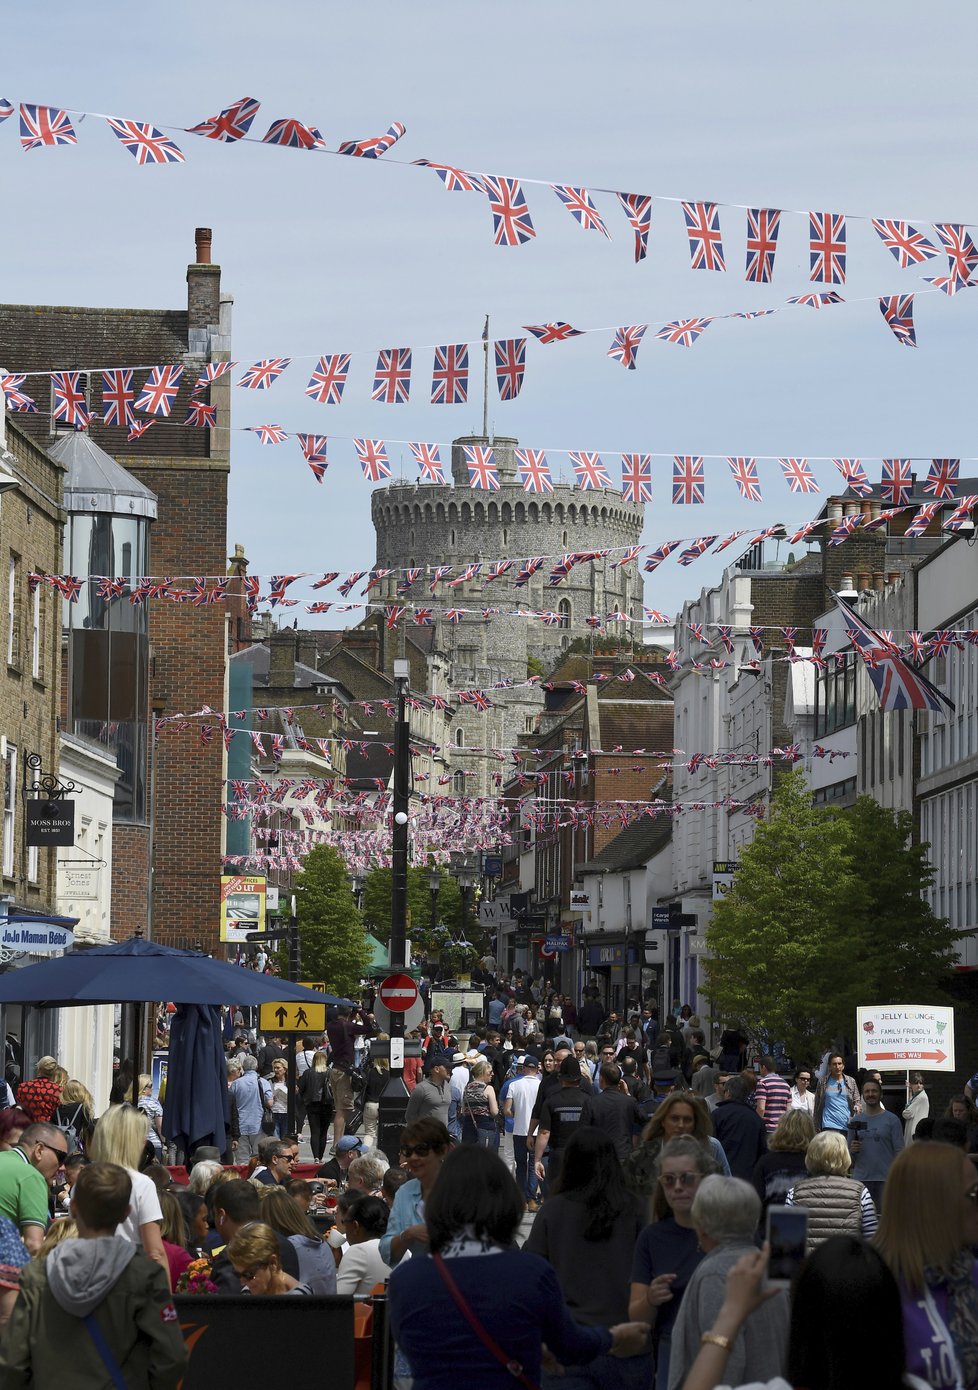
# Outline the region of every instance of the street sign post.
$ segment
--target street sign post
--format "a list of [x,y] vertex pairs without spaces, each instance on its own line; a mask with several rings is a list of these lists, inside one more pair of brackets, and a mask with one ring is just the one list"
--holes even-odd
[[259,1027],[262,1032],[275,1034],[294,1033],[321,1033],[326,1027],[326,1005],[317,1003],[268,1002],[260,1005],[259,1014]]
[[858,1062],[860,1066],[882,1070],[933,1071],[951,1072],[955,1071],[954,1050],[954,1011],[952,1007],[932,1006],[880,1005],[857,1008]]

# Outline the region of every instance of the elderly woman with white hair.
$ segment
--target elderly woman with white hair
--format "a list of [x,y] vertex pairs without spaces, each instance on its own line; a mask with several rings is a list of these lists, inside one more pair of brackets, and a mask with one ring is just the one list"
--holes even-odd
[[[755,1235],[762,1205],[756,1190],[744,1180],[712,1174],[701,1181],[690,1214],[705,1256],[690,1278],[672,1332],[668,1390],[680,1390],[699,1351],[703,1334],[710,1332],[726,1296],[726,1275],[742,1256],[755,1249]],[[731,1386],[772,1379],[782,1373],[787,1348],[790,1310],[786,1291],[780,1291],[762,1304],[747,1318],[730,1347],[725,1376]]]

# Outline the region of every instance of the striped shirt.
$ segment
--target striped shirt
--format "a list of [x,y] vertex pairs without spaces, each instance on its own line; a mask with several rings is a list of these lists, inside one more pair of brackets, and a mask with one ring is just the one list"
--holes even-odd
[[763,1098],[764,1102],[763,1120],[766,1130],[769,1134],[773,1132],[789,1107],[791,1097],[790,1088],[786,1080],[773,1072],[760,1078],[755,1089],[755,1106],[758,1099]]

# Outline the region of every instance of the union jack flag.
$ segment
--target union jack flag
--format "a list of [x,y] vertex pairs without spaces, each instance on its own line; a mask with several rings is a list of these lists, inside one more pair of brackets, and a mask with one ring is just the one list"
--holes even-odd
[[354,438],[353,442],[357,453],[364,477],[369,481],[376,482],[383,478],[392,476],[386,452],[385,444],[382,440]]
[[248,133],[260,105],[257,99],[246,97],[225,108],[215,117],[207,118],[196,126],[188,128],[188,132],[226,143],[230,143],[244,138]]
[[545,557],[541,556],[537,556],[528,558],[522,562],[520,570],[514,583],[514,587],[523,587],[544,564]]
[[[329,585],[338,578],[340,572],[327,572],[322,575],[320,579],[312,584],[313,590],[318,590]],[[311,439],[317,438],[314,436],[305,436]],[[297,436],[299,439],[303,436]],[[325,439],[323,443],[325,446]]]
[[413,621],[415,625],[424,626],[428,626],[433,625],[433,609],[422,607],[415,609]]
[[864,516],[863,531],[872,532],[886,527],[890,521],[909,509],[906,504],[885,509],[876,516],[868,518]]
[[734,650],[732,639],[733,626],[728,624],[711,624],[716,627],[718,637],[727,653],[732,655]]
[[843,518],[834,528],[830,534],[828,543],[830,547],[834,547],[842,543],[850,537],[853,533],[863,522],[864,518],[862,514],[858,513]]
[[836,603],[843,615],[851,641],[862,658],[869,677],[876,691],[881,709],[885,711],[901,709],[928,709],[938,712],[954,712],[954,704],[928,680],[908,665],[886,641],[836,596]]
[[84,389],[81,385],[81,373],[76,371],[52,372],[51,377],[53,396],[53,419],[76,429],[83,429],[89,424],[91,416],[87,406]]
[[258,435],[260,444],[265,445],[279,444],[289,437],[283,427],[273,424],[262,424],[244,428],[248,432],[252,432]]
[[627,500],[639,504],[652,501],[651,455],[630,453],[621,455],[621,473],[623,497]]
[[502,560],[493,563],[490,567],[490,571],[485,577],[485,583],[489,583],[501,578],[512,568],[513,560]]
[[578,486],[583,490],[603,489],[610,486],[610,480],[605,467],[598,454],[578,451],[570,451],[569,456],[574,466],[575,478]]
[[960,459],[933,459],[926,479],[923,485],[923,492],[939,499],[953,498],[959,479]]
[[912,492],[914,481],[911,471],[911,460],[897,459],[882,459],[881,493],[892,506],[901,506],[908,502]]
[[663,542],[657,549],[650,554],[644,566],[645,571],[651,573],[663,562],[676,547],[680,543],[677,541]]
[[972,286],[976,281],[961,279],[955,273],[947,276],[935,277],[924,277],[925,282],[931,284],[949,297],[954,296],[959,290]]
[[426,159],[419,159],[414,161],[415,165],[431,168],[441,180],[448,191],[484,191],[481,180],[478,176],[466,172],[456,167],[431,161]]
[[397,585],[396,591],[398,595],[408,592],[421,575],[421,567],[411,567],[403,571],[403,576],[401,580]]
[[758,502],[762,500],[762,496],[756,462],[753,457],[728,457],[727,461],[741,497],[752,502]]
[[176,144],[151,124],[116,118],[107,118],[107,122],[114,133],[136,160],[138,165],[185,163],[185,157]]
[[971,520],[971,514],[978,505],[978,494],[959,498],[958,505],[954,511],[943,523],[943,529],[947,531],[958,531]]
[[553,191],[582,228],[586,230],[595,230],[609,237],[607,229],[587,189],[565,185],[552,184]]
[[498,472],[494,457],[494,451],[491,447],[472,445],[463,445],[463,453],[468,471],[470,487],[477,490],[497,491],[500,487]]
[[[310,464],[314,463],[324,464],[328,463],[327,452],[328,437],[305,433],[300,433],[295,436],[298,442],[304,458]],[[332,578],[336,577],[335,573]]]
[[463,404],[467,402],[469,362],[468,344],[461,343],[435,347],[432,381],[431,404]]
[[263,390],[269,388],[290,364],[291,359],[287,358],[264,359],[253,364],[238,381],[237,385],[248,389]]
[[436,566],[432,571],[429,586],[429,590],[433,595],[438,583],[451,576],[454,570],[454,566],[450,565]]
[[846,283],[846,224],[844,215],[809,212],[811,280],[839,284]]
[[216,380],[222,377],[239,364],[235,361],[223,361],[210,363],[204,368],[193,388],[193,392],[196,393],[204,389]]
[[36,412],[36,403],[19,389],[23,385],[27,374],[6,374],[0,371],[0,391],[3,395],[6,407],[10,412]]
[[134,420],[133,407],[135,394],[132,388],[133,378],[133,369],[123,368],[102,371],[102,382],[103,419],[106,426],[130,426]]
[[667,626],[671,624],[669,617],[660,611],[653,608],[643,608],[645,621],[653,625],[660,626]]
[[634,370],[636,366],[638,350],[648,326],[647,324],[641,324],[618,327],[613,342],[607,354],[611,359],[617,361],[626,368]]
[[792,493],[819,493],[820,490],[808,463],[806,459],[788,458],[780,458],[779,463],[786,480]]
[[637,558],[641,552],[643,547],[639,544],[634,546],[626,547],[622,555],[611,563],[611,568],[615,569],[621,566],[628,564]]
[[366,576],[367,572],[352,572],[338,587],[338,592],[344,597],[348,597],[356,583]]
[[839,471],[848,488],[862,496],[869,496],[872,492],[872,486],[859,459],[835,458],[832,461]]
[[383,135],[359,140],[350,140],[341,143],[338,150],[340,154],[356,157],[375,159],[386,153],[406,132],[406,126],[400,122],[394,122]]
[[217,405],[210,405],[196,399],[192,399],[188,404],[188,413],[185,421],[185,425],[197,428],[216,428],[217,422]]
[[948,255],[950,275],[958,281],[967,281],[978,266],[978,250],[971,236],[962,225],[951,223],[934,223],[935,229]]
[[659,340],[686,347],[691,347],[713,321],[713,317],[697,317],[691,319],[671,321],[656,331],[655,336]]
[[781,210],[758,208],[748,208],[747,212],[746,281],[757,283],[769,283],[772,279],[780,225]]
[[912,630],[907,633],[910,651],[909,658],[916,664],[922,664],[930,654],[931,642],[924,633]]
[[131,425],[127,438],[127,442],[134,442],[141,438],[156,421],[151,420],[137,421]]
[[912,519],[905,532],[906,537],[916,538],[924,534],[940,507],[940,501],[922,505]]
[[938,629],[932,635],[930,641],[933,655],[939,657],[947,656],[953,647],[963,651],[963,643],[957,639],[956,633],[949,629]]
[[836,292],[812,292],[790,297],[784,302],[787,304],[808,307],[818,310],[825,307],[844,302],[843,297]]
[[418,465],[422,480],[429,483],[444,485],[446,481],[441,465],[439,448],[437,444],[417,443],[411,443],[410,447]]
[[940,255],[939,250],[908,222],[883,219],[873,219],[872,225],[884,244],[891,252],[902,269]]
[[115,578],[104,577],[97,581],[96,589],[97,597],[110,602],[120,598],[128,585],[128,581],[125,577]]
[[741,530],[730,533],[723,537],[714,551],[714,555],[718,554],[727,548],[740,538],[745,532]]
[[501,402],[512,400],[519,396],[523,381],[525,370],[526,338],[511,339],[494,341],[494,349],[497,387]]
[[451,624],[456,625],[460,624],[463,616],[466,610],[459,608],[448,608],[443,611],[444,620]]
[[647,195],[617,192],[616,196],[635,234],[634,254],[636,263],[644,259],[647,253],[651,222],[652,198]]
[[407,403],[409,398],[412,361],[412,350],[408,348],[394,348],[380,351],[376,365],[374,386],[371,399],[388,404],[396,404]]
[[77,138],[66,112],[55,108],[30,104],[21,104],[19,114],[21,143],[24,150],[29,151],[46,146],[56,146],[77,144]]
[[480,182],[488,198],[494,226],[494,244],[498,246],[517,246],[536,236],[525,197],[518,179],[487,175]]
[[705,503],[705,478],[703,457],[695,456],[674,456],[672,483],[672,505],[701,504]]
[[352,357],[348,352],[321,356],[304,392],[319,404],[340,405]]
[[725,267],[717,205],[709,202],[684,202],[682,206],[688,237],[692,269],[724,271]]
[[310,150],[326,148],[325,142],[320,131],[293,118],[285,118],[274,121],[262,138],[262,142],[272,145]]
[[717,534],[698,538],[678,556],[678,563],[682,566],[687,566],[703,555],[717,539]]
[[523,325],[531,333],[544,345],[583,335],[583,330],[577,330],[568,323],[560,321],[538,325]]
[[391,631],[395,630],[399,621],[406,611],[403,605],[387,605],[384,610],[385,618],[385,625],[387,630]]
[[448,582],[448,587],[456,587],[468,582],[477,577],[481,569],[481,562],[473,562],[465,567],[460,575]]
[[880,311],[900,345],[916,347],[917,345],[913,318],[914,294],[881,297],[879,301]]
[[0,121],[7,120],[13,113],[15,108],[11,102],[4,98],[0,100]]
[[530,493],[553,493],[554,489],[550,469],[543,450],[517,449],[515,453],[518,465],[519,476],[524,490]]

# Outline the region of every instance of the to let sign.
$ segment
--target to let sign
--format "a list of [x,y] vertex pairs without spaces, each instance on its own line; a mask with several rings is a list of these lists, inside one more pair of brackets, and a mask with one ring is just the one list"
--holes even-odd
[[860,1066],[882,1070],[927,1070],[954,1072],[954,1011],[952,1007],[929,1006],[881,1005],[857,1008],[858,1061]]
[[30,847],[64,847],[73,846],[75,837],[74,824],[75,802],[62,800],[29,799],[26,803],[25,832],[26,845]]

